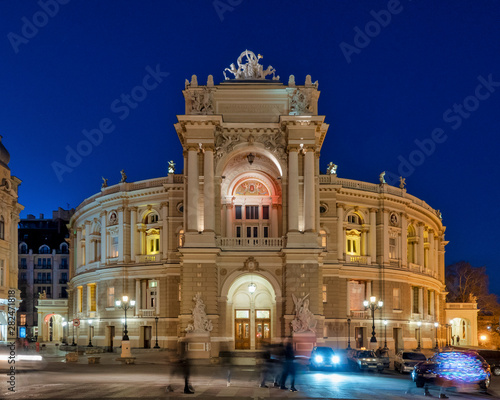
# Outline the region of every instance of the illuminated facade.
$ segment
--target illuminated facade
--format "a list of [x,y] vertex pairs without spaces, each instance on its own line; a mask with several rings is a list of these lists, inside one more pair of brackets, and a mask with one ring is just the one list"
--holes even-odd
[[[217,357],[220,350],[259,349],[265,342],[278,341],[292,333],[298,350],[307,352],[315,342],[341,348],[369,346],[373,319],[362,303],[373,295],[385,304],[374,313],[378,345],[384,344],[384,323],[389,349],[416,348],[419,337],[423,347],[434,347],[435,322],[444,323],[444,248],[446,244],[440,213],[405,190],[382,183],[363,182],[337,177],[335,166],[330,166],[327,174],[320,174],[319,155],[329,127],[317,112],[319,90],[308,75],[304,85],[297,85],[292,75],[286,85],[275,79],[270,80],[253,53],[241,54],[237,67],[225,69],[236,77],[215,85],[210,75],[206,86],[198,86],[196,75],[186,82],[184,93],[186,110],[174,125],[184,150],[184,173],[132,183],[124,182],[105,188],[80,204],[70,223],[72,251],[69,317],[83,320],[79,335],[83,345],[91,333],[94,345],[119,347],[121,338],[123,311],[113,304],[124,294],[137,301],[127,320],[132,347],[153,347],[156,338],[155,317],[158,317],[158,339],[161,347],[175,347],[178,341],[198,333],[200,346],[190,347],[193,355]],[[188,328],[197,315],[193,298],[200,292],[209,324],[199,329]],[[444,329],[438,328],[439,343],[444,343]]]
[[[10,155],[2,143],[0,135],[0,342],[4,342],[16,338],[18,334],[16,313],[20,302],[20,292],[18,288],[18,278],[17,235],[19,215],[23,208],[18,202],[18,188],[21,182],[18,178],[12,175],[9,167]],[[9,326],[14,328],[9,330]],[[9,325],[9,316],[11,319]]]

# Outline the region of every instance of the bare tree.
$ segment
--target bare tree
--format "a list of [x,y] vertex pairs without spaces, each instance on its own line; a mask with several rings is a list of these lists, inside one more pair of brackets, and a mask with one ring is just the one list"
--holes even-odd
[[457,302],[462,303],[466,302],[477,301],[481,313],[489,315],[500,313],[500,306],[496,295],[489,293],[488,287],[489,279],[486,271],[486,267],[473,267],[469,262],[461,261],[451,265],[446,268],[446,284],[448,292],[447,299],[448,302]]

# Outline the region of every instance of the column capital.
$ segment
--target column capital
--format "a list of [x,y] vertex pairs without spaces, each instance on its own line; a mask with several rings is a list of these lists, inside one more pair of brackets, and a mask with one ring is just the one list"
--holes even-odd
[[314,145],[305,145],[306,146],[303,146],[302,150],[305,152],[303,153],[316,152],[316,146]]
[[76,230],[78,232],[82,232],[83,228],[80,226],[81,227],[77,227]]
[[196,151],[197,153],[199,149],[199,145],[195,144],[187,144],[186,146],[186,150],[187,152],[192,151]]
[[434,229],[430,228],[429,230],[428,228],[428,233],[434,235],[435,232]]
[[161,202],[160,205],[160,209],[162,209],[166,207],[167,209],[169,206],[169,202]]
[[336,203],[336,207],[339,208],[345,209],[346,208],[345,204],[341,203]]
[[202,148],[203,148],[204,151],[213,152],[215,151],[215,145],[211,143],[210,144],[206,143],[208,144],[203,144]]
[[102,217],[107,215],[107,211],[105,210],[104,210],[100,212],[99,215],[101,217],[102,219]]
[[132,211],[137,212],[138,208],[137,206],[132,206],[128,208],[130,209],[128,210]]
[[300,146],[296,145],[289,145],[288,148],[288,152],[298,152],[300,150]]
[[379,210],[380,209],[374,208],[369,208],[369,212],[372,213],[377,213]]
[[118,212],[122,212],[125,211],[126,207],[122,206],[121,206],[116,209]]
[[424,228],[425,227],[425,223],[421,222],[418,222],[416,225],[420,228]]

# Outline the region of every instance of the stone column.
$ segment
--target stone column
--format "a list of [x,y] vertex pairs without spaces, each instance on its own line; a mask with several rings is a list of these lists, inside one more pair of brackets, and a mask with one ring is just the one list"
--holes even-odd
[[377,236],[376,227],[376,215],[377,209],[373,208],[372,207],[369,211],[370,226],[369,237],[369,256],[370,254],[372,264],[376,264],[377,262],[376,245],[376,234]]
[[193,145],[188,148],[188,163],[187,180],[188,178],[187,187],[187,207],[184,209],[187,214],[187,232],[198,232],[198,210],[199,188],[199,179],[198,156],[198,148]]
[[209,145],[205,145],[204,148],[205,152],[204,153],[204,231],[209,232],[214,232],[215,228],[215,215],[214,200],[215,196],[214,189],[214,169],[213,150],[213,146]]
[[418,223],[417,228],[418,241],[417,248],[417,264],[423,267],[424,265],[424,224],[422,223]]
[[106,264],[107,256],[107,233],[106,229],[107,215],[106,211],[102,211],[100,214],[101,222],[101,262],[103,265]]
[[434,236],[434,260],[435,270],[438,275],[439,276],[440,276],[439,261],[439,254],[440,250],[439,245],[439,236],[437,232],[436,233]]
[[[168,219],[169,209],[169,202],[164,202],[160,204],[161,208],[162,226],[161,237],[162,259],[166,260],[168,259],[169,243],[169,223]],[[158,301],[159,304],[159,298]]]
[[429,244],[428,257],[428,267],[432,272],[436,272],[436,267],[434,261],[434,230],[430,229],[428,233]]
[[82,236],[82,228],[78,226],[77,231],[76,244],[75,248],[77,252],[76,262],[77,264],[77,268],[81,266],[82,266],[83,257],[81,244]]
[[139,315],[139,311],[141,307],[141,283],[140,279],[135,278],[135,302],[136,300],[135,307],[135,315]]
[[299,184],[298,173],[299,175],[298,166],[298,148],[294,146],[289,148],[288,169],[288,232],[298,232],[299,210]]
[[85,264],[87,265],[91,263],[91,248],[92,244],[90,238],[91,222],[86,220],[85,225]]
[[130,210],[130,223],[131,227],[130,238],[131,262],[135,262],[136,253],[137,237],[136,233],[137,231],[136,222],[137,224],[137,207],[131,207]]
[[362,256],[366,256],[367,254],[367,229],[365,229],[363,228],[361,232],[361,254]]
[[125,240],[124,223],[124,207],[119,207],[117,211],[118,211],[118,223],[119,227],[118,238],[118,262],[123,262],[124,260],[124,244]]
[[315,224],[316,207],[315,194],[315,177],[314,173],[315,151],[313,147],[307,147],[304,159],[304,232],[315,232]]
[[407,220],[408,216],[406,214],[402,213],[400,214],[401,222],[401,266],[406,267],[408,263],[408,241],[407,237],[408,231],[408,224]]
[[233,205],[231,204],[226,204],[226,237],[231,238],[229,237],[233,237],[232,226],[232,215]]
[[389,211],[387,210],[383,210],[383,215],[382,213],[383,221],[383,250],[382,259],[384,264],[389,264],[389,230],[388,232],[389,226]]
[[344,260],[345,247],[344,226],[344,204],[337,203],[337,251],[339,263]]
[[271,231],[270,236],[273,237],[278,237],[279,232],[278,231],[278,204],[272,204],[271,209]]

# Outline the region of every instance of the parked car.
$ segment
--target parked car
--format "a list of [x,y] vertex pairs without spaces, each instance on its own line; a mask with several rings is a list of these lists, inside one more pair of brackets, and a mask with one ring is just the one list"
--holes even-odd
[[426,356],[423,353],[419,352],[404,351],[400,351],[395,355],[394,365],[394,369],[400,372],[401,374],[407,372],[412,372],[415,365],[423,361],[427,360]]
[[490,366],[491,373],[496,376],[500,376],[500,351],[492,350],[479,350],[476,352],[486,360],[486,361]]
[[334,369],[339,367],[340,361],[340,356],[336,355],[332,348],[328,347],[314,347],[310,359],[310,369],[313,370],[317,369],[326,368]]
[[353,370],[361,371],[370,370],[377,370],[378,372],[382,372],[384,368],[384,365],[382,361],[376,357],[375,353],[371,350],[362,349],[352,351],[348,356],[348,361],[349,367]]
[[411,374],[412,379],[416,384],[417,387],[422,387],[427,383],[433,383],[438,379],[443,382],[448,381],[447,386],[461,385],[466,384],[477,384],[482,391],[486,392],[491,382],[491,374],[489,365],[480,355],[475,352],[469,352],[451,351],[437,353],[427,361],[416,364]]
[[380,362],[382,362],[384,369],[389,369],[390,367],[390,361],[389,350],[383,349],[384,348],[379,348],[375,353]]

